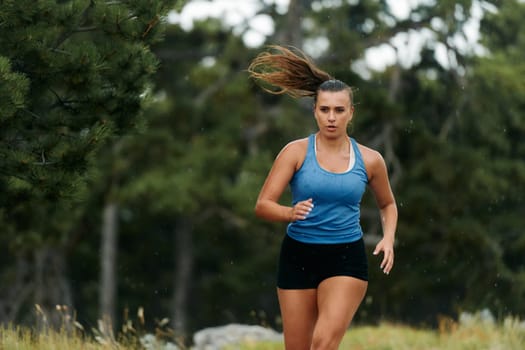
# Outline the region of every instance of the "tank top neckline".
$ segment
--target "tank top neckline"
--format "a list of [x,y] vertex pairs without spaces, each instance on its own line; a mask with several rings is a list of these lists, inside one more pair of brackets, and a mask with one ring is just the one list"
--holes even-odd
[[[350,151],[350,158],[348,162],[348,166],[346,170],[342,172],[333,172],[326,169],[322,167],[317,158],[316,134],[312,134],[310,140],[312,144],[310,146],[315,163],[319,169],[326,173],[334,175],[344,175],[350,173],[356,166],[358,159],[358,152],[356,144],[352,139],[352,138],[348,136]],[[354,161],[352,164],[352,154],[352,150],[354,154]]]

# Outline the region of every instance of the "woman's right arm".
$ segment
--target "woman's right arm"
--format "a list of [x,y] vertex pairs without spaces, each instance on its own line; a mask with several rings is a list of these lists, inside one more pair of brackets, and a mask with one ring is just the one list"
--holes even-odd
[[279,199],[296,171],[304,159],[306,152],[307,141],[305,139],[292,142],[285,146],[276,158],[260,192],[255,207],[255,214],[259,217],[266,220],[271,221],[289,222],[304,219],[311,209],[312,205],[311,199],[297,203],[294,207],[279,204]]

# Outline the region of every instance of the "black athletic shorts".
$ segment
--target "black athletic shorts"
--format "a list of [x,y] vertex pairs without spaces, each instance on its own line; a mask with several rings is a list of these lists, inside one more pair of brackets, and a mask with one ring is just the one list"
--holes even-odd
[[300,242],[292,238],[286,234],[283,240],[280,253],[277,276],[277,286],[282,289],[306,289],[317,288],[320,283],[325,279],[336,276],[351,276],[368,282],[368,264],[363,239],[354,242],[337,244],[312,244]]

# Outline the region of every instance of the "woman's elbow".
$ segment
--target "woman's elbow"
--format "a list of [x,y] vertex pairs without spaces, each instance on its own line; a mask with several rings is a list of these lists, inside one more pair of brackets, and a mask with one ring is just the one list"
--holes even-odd
[[263,218],[263,206],[261,202],[261,201],[258,200],[255,205],[254,210],[255,216],[259,218]]

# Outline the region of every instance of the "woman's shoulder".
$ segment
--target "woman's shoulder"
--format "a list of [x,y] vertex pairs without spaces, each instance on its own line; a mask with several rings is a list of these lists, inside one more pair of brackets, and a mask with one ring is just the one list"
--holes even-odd
[[304,137],[306,138],[302,138],[291,141],[283,147],[283,151],[288,150],[292,152],[301,152],[306,150],[308,146],[309,137]]
[[375,161],[382,160],[383,158],[381,154],[381,153],[376,150],[362,144],[356,142],[358,146],[360,152],[362,156],[365,161],[370,161],[374,162]]
[[357,143],[360,152],[368,174],[370,179],[373,175],[374,171],[379,168],[383,168],[385,164],[384,159],[380,152],[367,146]]
[[286,144],[283,149],[290,148],[296,150],[302,150],[307,148],[308,146],[308,137],[303,137],[303,138],[291,141]]
[[308,145],[308,137],[305,138],[297,139],[290,142],[283,147],[277,158],[283,159],[291,162],[296,170],[300,168],[306,156]]

